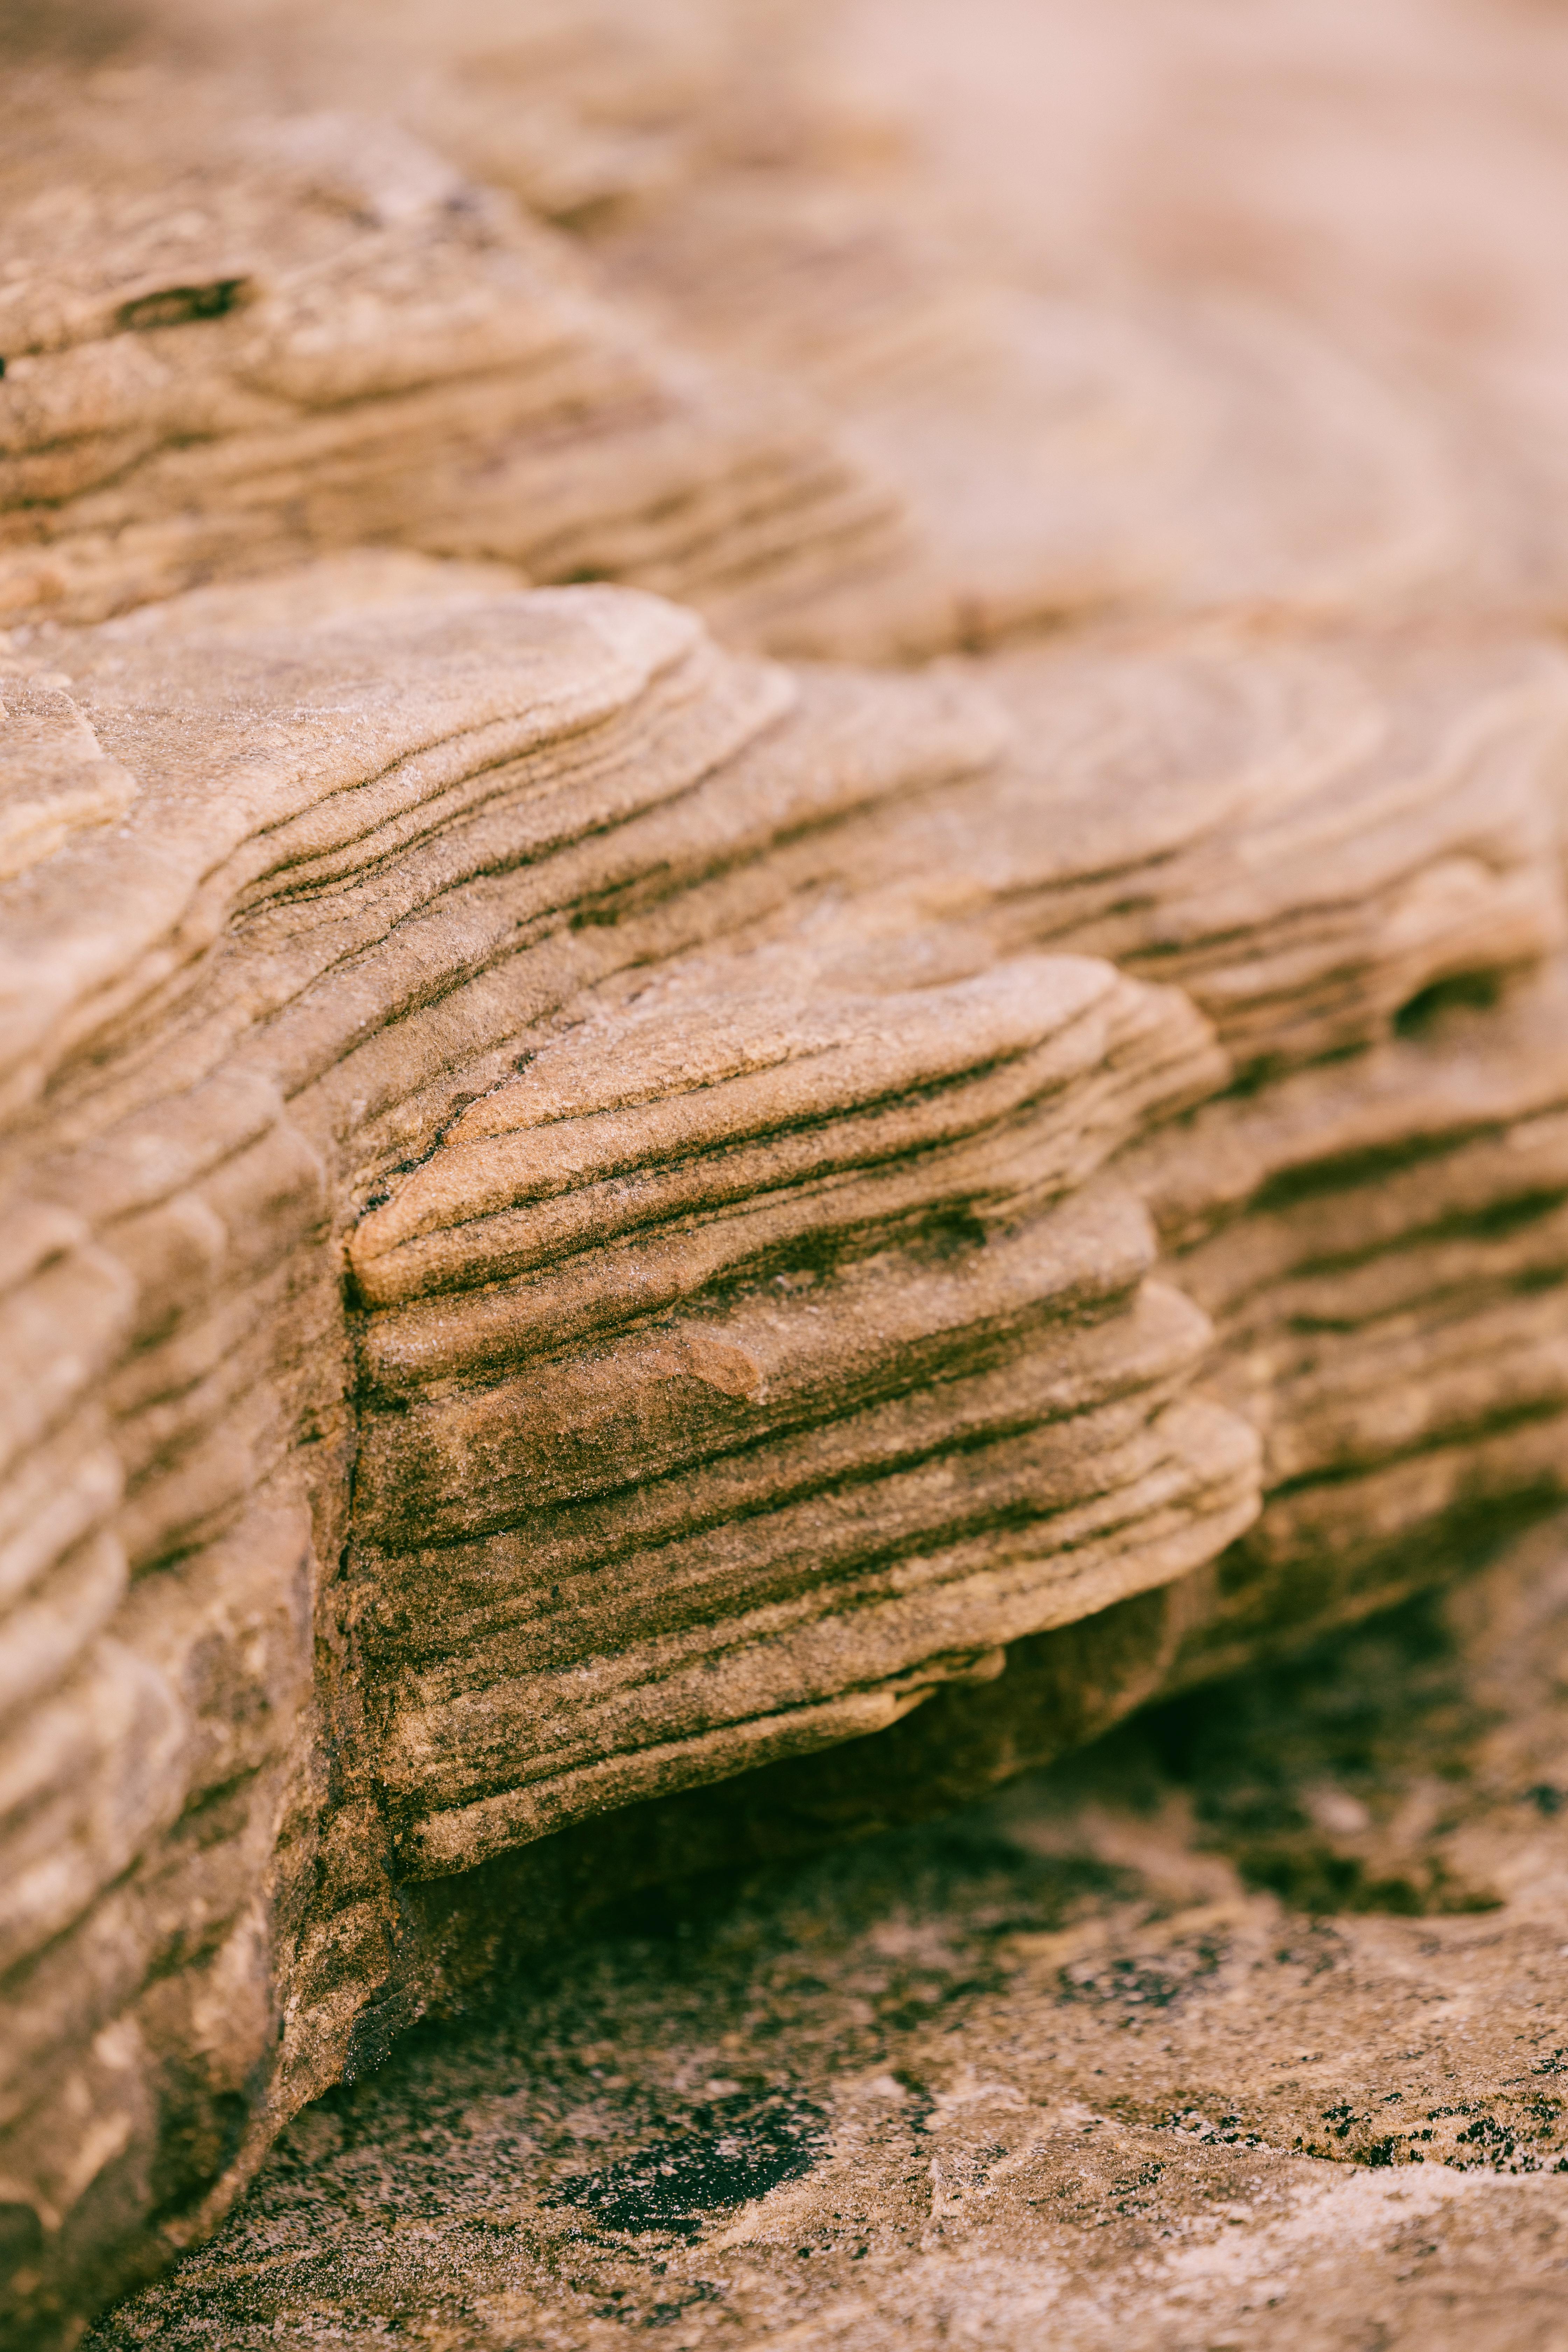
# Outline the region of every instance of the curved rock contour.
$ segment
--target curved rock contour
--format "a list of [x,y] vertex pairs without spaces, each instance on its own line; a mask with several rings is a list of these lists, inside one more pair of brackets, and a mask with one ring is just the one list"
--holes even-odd
[[596,1812],[885,1727],[942,1687],[999,1674],[1011,1646],[1214,1562],[1209,1647],[1368,1604],[1463,1552],[1479,1506],[1531,1507],[1561,1489],[1568,1366],[1560,1339],[1568,1103],[1552,766],[1565,709],[1560,668],[1542,654],[1357,642],[1095,643],[919,678],[784,668],[721,651],[689,614],[626,590],[510,591],[482,572],[369,556],[248,589],[209,590],[10,656],[5,909],[5,1948],[11,2014],[7,2167],[37,2221],[38,2317],[201,2228],[284,2113],[345,2064],[358,2024],[409,1968],[397,1887],[468,1867]]
[[941,1802],[1091,1734],[1140,1699],[1465,1569],[1563,1493],[1568,1452],[1568,981],[1561,789],[1568,672],[1541,618],[1563,610],[1552,457],[1362,340],[1341,351],[1262,301],[1047,276],[974,236],[809,89],[793,7],[757,24],[701,0],[629,16],[530,2],[492,56],[489,8],[399,6],[374,57],[336,5],[240,18],[164,0],[109,72],[20,70],[0,96],[0,2200],[9,2344],[68,2346],[87,2313],[207,2230],[289,2112],[580,1914],[593,1890]]

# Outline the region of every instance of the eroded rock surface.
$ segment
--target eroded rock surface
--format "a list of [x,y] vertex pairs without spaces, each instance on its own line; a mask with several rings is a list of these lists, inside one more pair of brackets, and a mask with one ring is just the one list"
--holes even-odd
[[[201,0],[162,0],[142,16],[139,56],[200,55],[220,105],[331,106],[394,117],[572,235],[608,289],[731,378],[787,384],[816,416],[820,446],[882,492],[881,536],[837,528],[838,571],[818,560],[816,516],[793,520],[809,593],[754,600],[754,622],[776,650],[885,660],[1103,609],[1219,610],[1239,603],[1311,615],[1491,608],[1563,615],[1568,461],[1556,399],[1567,325],[1547,222],[1561,205],[1560,42],[1548,16],[1510,0],[1483,24],[1447,0],[1414,0],[1363,28],[1351,13],[1274,0],[1247,25],[1121,0],[1083,26],[1072,8],[993,0],[973,19],[948,0],[822,7],[816,0],[689,0],[653,10],[608,0],[581,10],[398,0],[363,41],[356,2],[236,11]],[[628,548],[611,559],[617,574],[666,587]]]
[[903,551],[896,498],[835,446],[830,427],[782,383],[726,381],[603,300],[567,240],[390,122],[330,112],[209,118],[174,78],[99,96],[18,77],[5,103],[5,228],[0,233],[0,618],[89,621],[216,577],[277,569],[315,551],[380,542],[504,562],[537,581],[619,578],[707,604],[737,633],[765,636],[847,561],[887,570]]
[[[1189,1645],[1363,1607],[1464,1555],[1479,1508],[1539,1507],[1562,1479],[1562,1037],[1552,772],[1563,688],[1547,656],[1364,646],[1097,646],[930,679],[787,671],[721,652],[691,616],[625,590],[500,591],[486,576],[382,557],[251,590],[207,591],[13,656],[19,799],[35,854],[7,887],[13,1208],[9,1902],[16,2171],[29,2167],[67,2278],[89,2276],[86,2238],[178,2242],[285,2110],[333,2078],[378,2000],[419,2006],[439,1976],[395,1889],[486,1862],[588,1815],[885,1726],[947,1683],[997,1675],[1010,1645],[1226,1558]],[[80,2179],[86,2120],[114,2147]]]
[[1568,2130],[1560,1999],[1564,1891],[1562,1526],[1438,1607],[1418,1602],[1280,1668],[1160,1710],[1079,1761],[942,1824],[872,1841],[814,1864],[686,1888],[524,1981],[479,2019],[415,2038],[376,2079],[334,2094],[298,2121],[219,2241],[94,2332],[93,2347],[379,2343],[394,2333],[438,2346],[608,2347],[644,2329],[674,2345],[1087,2345],[1184,2352],[1219,2343],[1543,2352],[1561,2337]]
[[[1031,257],[1002,219],[955,201],[949,176],[889,157],[889,125],[836,91],[843,74],[812,7],[521,8],[399,6],[363,41],[356,6],[215,11],[198,0],[144,10],[121,66],[87,84],[40,67],[16,77],[5,112],[9,212],[0,541],[2,609],[87,619],[213,576],[371,540],[510,562],[539,582],[615,577],[694,602],[731,637],[798,656],[906,659],[1105,611],[1265,610],[1312,617],[1496,611],[1562,617],[1568,448],[1538,387],[1526,412],[1342,319],[1336,335],[1247,282],[1162,285],[1137,239],[1108,236],[1097,282]],[[913,83],[942,23],[920,26],[892,79]],[[889,37],[871,9],[844,31],[849,55]],[[1004,188],[1021,133],[1011,120],[998,152]]]
[[[697,4],[645,25],[635,61],[566,12],[524,11],[488,65],[480,13],[400,9],[371,58],[342,10],[254,19],[170,6],[105,36],[108,67],[32,58],[9,88],[0,283],[0,1959],[6,2006],[0,2158],[17,2339],[68,2345],[99,2305],[208,2232],[300,2106],[626,1893],[927,1814],[1095,1736],[1135,1706],[1445,1582],[1563,1500],[1568,1450],[1568,959],[1561,843],[1568,673],[1553,634],[1550,467],[1458,386],[1429,401],[1387,352],[1246,301],[1058,284],[977,249],[944,197],[815,98],[797,11],[757,26]],[[740,2138],[817,2145],[768,2095]]]

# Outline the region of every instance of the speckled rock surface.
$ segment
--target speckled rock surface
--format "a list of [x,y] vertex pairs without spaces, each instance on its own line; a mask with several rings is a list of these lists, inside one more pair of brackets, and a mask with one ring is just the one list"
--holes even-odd
[[301,2116],[216,2243],[93,2331],[93,2352],[229,2346],[607,2348],[648,2336],[672,2345],[980,2345],[1023,2352],[1047,2342],[1185,2352],[1222,2345],[1541,2352],[1560,2341],[1568,2269],[1568,2117],[1563,1993],[1568,1899],[1565,1531],[1554,1526],[1447,1604],[1415,1604],[1296,1663],[1184,1700],[977,1810],[800,1865],[676,1890],[486,2013],[417,2035],[386,2067]]

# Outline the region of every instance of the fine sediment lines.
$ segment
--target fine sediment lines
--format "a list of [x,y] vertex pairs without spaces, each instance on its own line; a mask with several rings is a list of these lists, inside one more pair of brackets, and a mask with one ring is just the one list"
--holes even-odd
[[[686,94],[685,159],[605,205],[562,206],[530,174],[525,107],[511,135],[474,128],[478,68],[427,80],[416,121],[452,138],[466,171],[380,113],[384,77],[341,51],[321,83],[346,110],[258,110],[267,78],[237,66],[194,107],[179,71],[142,65],[132,105],[112,84],[18,89],[0,253],[0,614],[87,622],[218,576],[276,571],[308,554],[372,542],[508,564],[531,582],[617,579],[693,603],[730,638],[795,656],[900,660],[1108,612],[1263,612],[1307,618],[1562,612],[1564,587],[1542,519],[1562,508],[1551,434],[1505,436],[1366,350],[1337,347],[1253,291],[1170,297],[1134,281],[1086,289],[1006,270],[903,176],[878,179],[834,155],[833,119],[784,110],[778,156],[727,155],[710,126],[751,82],[726,40]],[[541,70],[564,91],[581,48],[544,41]],[[426,26],[435,53],[461,32]],[[639,146],[616,131],[600,159]]]
[[[1518,1513],[1560,1491],[1563,1454],[1562,919],[1553,791],[1564,704],[1559,665],[1540,650],[1366,637],[1097,639],[914,677],[783,667],[721,650],[689,613],[625,589],[517,592],[484,571],[386,553],[180,599],[11,654],[6,977],[5,1934],[13,2024],[8,2165],[35,2182],[51,2252],[145,2243],[153,2169],[168,2210],[194,2218],[287,2108],[333,2075],[399,1958],[397,1886],[465,1869],[595,1813],[888,1727],[945,1688],[1001,1673],[1009,1648],[1219,1562],[1194,1659],[1364,1606],[1466,1554],[1481,1508]],[[121,2147],[132,2220],[104,2234],[79,2179],[81,2116]],[[231,2021],[191,2090],[192,2018],[218,2001]]]
[[[907,1759],[924,1790],[983,1782],[1166,1686],[1452,1572],[1563,1490],[1568,1181],[1562,654],[1536,625],[1557,593],[1509,538],[1532,494],[1510,449],[1471,477],[1452,417],[1260,303],[1026,284],[883,186],[782,68],[767,120],[742,94],[792,48],[787,9],[753,56],[697,0],[647,27],[628,84],[571,12],[522,11],[505,58],[477,68],[464,9],[416,102],[388,96],[429,12],[400,7],[378,64],[321,10],[311,68],[249,86],[163,63],[10,92],[0,304],[0,2172],[18,2221],[18,2340],[51,2347],[127,2279],[202,2233],[285,2116],[456,1981],[433,1921],[509,1856],[568,1854],[583,1823],[763,1766],[876,1789]],[[525,57],[537,105],[495,102]],[[924,670],[847,667],[960,650]]]
[[0,616],[88,622],[214,578],[276,570],[316,551],[377,542],[506,562],[534,581],[621,578],[709,605],[740,633],[759,635],[849,557],[888,563],[903,545],[895,497],[837,447],[824,420],[780,384],[722,378],[604,300],[570,243],[390,123],[327,112],[209,123],[174,81],[139,91],[138,146],[115,103],[67,87],[36,108],[56,132],[38,153],[37,121],[16,124],[0,253]]

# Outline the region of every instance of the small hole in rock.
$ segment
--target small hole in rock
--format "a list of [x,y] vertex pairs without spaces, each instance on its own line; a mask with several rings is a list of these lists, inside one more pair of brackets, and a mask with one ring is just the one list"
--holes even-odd
[[1435,982],[1411,997],[1396,1013],[1393,1024],[1395,1034],[1403,1037],[1418,1037],[1427,1033],[1448,1012],[1458,1010],[1488,1010],[1496,1006],[1502,992],[1503,976],[1494,970],[1457,974]]
[[242,276],[196,284],[165,288],[129,300],[117,311],[117,326],[123,331],[141,331],[222,316],[248,298],[252,282]]

